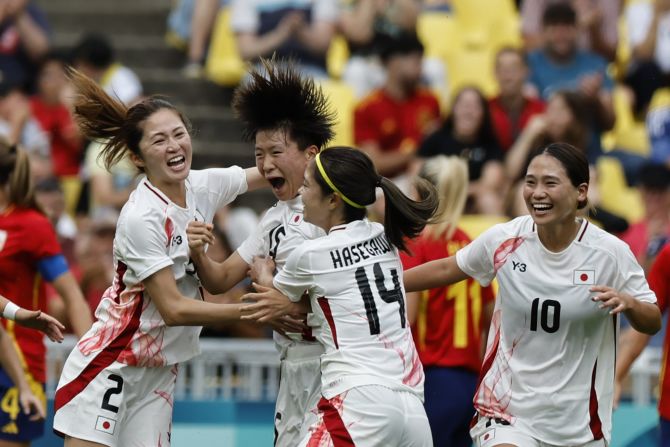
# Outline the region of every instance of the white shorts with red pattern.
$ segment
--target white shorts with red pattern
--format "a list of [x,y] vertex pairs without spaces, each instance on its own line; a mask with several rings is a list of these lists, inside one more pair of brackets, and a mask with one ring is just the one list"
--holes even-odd
[[419,397],[409,392],[392,390],[384,386],[368,385],[351,389],[329,400],[322,398],[317,407],[318,421],[310,427],[308,435],[300,442],[300,447],[345,447],[353,446],[362,447],[373,446],[432,447],[432,435],[423,405]]
[[55,400],[54,430],[57,434],[98,443],[109,447],[144,446],[170,447],[174,389],[177,375],[177,365],[158,367],[133,367],[114,361],[102,369],[75,348],[70,355],[65,365],[57,388]]

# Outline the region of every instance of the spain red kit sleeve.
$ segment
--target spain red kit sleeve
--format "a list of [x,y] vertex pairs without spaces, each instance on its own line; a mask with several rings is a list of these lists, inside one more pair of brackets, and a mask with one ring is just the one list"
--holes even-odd
[[668,300],[670,292],[670,244],[666,244],[664,248],[659,254],[653,264],[648,277],[649,286],[656,295],[658,305],[661,311],[664,312],[668,304]]
[[30,237],[26,239],[26,243],[30,248],[36,260],[51,257],[61,253],[61,249],[54,229],[51,223],[45,216],[38,215],[34,217],[30,216],[31,222],[31,226]]

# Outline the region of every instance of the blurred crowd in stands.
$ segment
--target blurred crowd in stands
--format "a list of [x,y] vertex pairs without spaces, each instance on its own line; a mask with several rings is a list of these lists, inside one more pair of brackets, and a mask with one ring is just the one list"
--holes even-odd
[[[318,80],[340,116],[335,144],[352,145],[370,154],[381,173],[407,189],[426,158],[440,154],[461,156],[468,161],[470,178],[467,207],[474,234],[488,225],[527,213],[519,192],[530,151],[537,146],[564,140],[586,151],[592,166],[591,219],[628,242],[638,259],[646,265],[670,237],[670,0],[227,0],[177,0],[167,20],[166,44],[184,50],[184,80],[207,79],[229,89],[244,81],[245,65],[266,56],[289,57],[298,63],[304,73]],[[65,73],[70,64],[99,82],[104,89],[130,105],[144,94],[140,78],[116,58],[108,36],[86,34],[73,48],[58,53],[51,48],[49,21],[30,0],[3,1],[0,11],[0,133],[30,152],[38,200],[52,219],[68,257],[93,310],[112,277],[112,244],[117,214],[138,180],[132,164],[123,162],[108,173],[97,159],[102,143],[84,141],[71,118],[71,94]],[[232,253],[258,218],[249,208],[222,209],[216,223],[218,245],[209,253],[221,259]],[[247,325],[212,332],[244,336],[264,336],[264,329]],[[61,303],[54,292],[51,313],[59,317]],[[241,294],[241,290],[220,298],[228,301]]]

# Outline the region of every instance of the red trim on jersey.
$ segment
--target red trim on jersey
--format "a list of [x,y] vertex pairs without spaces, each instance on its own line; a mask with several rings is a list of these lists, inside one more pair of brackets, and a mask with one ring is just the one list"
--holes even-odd
[[54,402],[54,411],[57,411],[68,403],[86,388],[89,383],[94,380],[97,375],[115,361],[130,342],[134,334],[139,327],[140,320],[140,316],[142,312],[144,299],[142,295],[140,300],[136,300],[135,308],[132,316],[127,326],[119,334],[114,340],[95,356],[91,362],[86,366],[76,378],[56,391]]
[[334,320],[333,318],[331,309],[328,300],[324,297],[319,297],[317,300],[319,305],[321,308],[329,325],[333,338],[336,348],[339,349],[339,346],[337,338],[337,333]]
[[330,401],[322,397],[318,404],[318,409],[323,415],[323,421],[330,436],[334,447],[356,447],[337,409]]
[[593,367],[592,378],[590,396],[590,400],[589,409],[590,419],[589,426],[593,435],[595,440],[603,439],[602,425],[598,413],[598,402],[595,387],[596,370],[597,366],[597,360]]
[[123,278],[127,270],[127,265],[120,261],[118,261],[117,265],[116,274],[117,288],[114,289],[114,300],[118,305],[120,302],[120,297],[123,291],[125,290],[126,286],[123,280]]
[[582,231],[578,239],[578,242],[582,242],[581,241],[584,235],[589,224],[588,220],[586,220],[586,222]]
[[144,185],[158,197],[161,201],[167,205],[170,204],[162,197],[163,196],[159,193],[147,183],[144,183]]
[[170,246],[174,232],[174,225],[171,219],[168,217],[165,222],[164,229],[167,237],[166,248]]

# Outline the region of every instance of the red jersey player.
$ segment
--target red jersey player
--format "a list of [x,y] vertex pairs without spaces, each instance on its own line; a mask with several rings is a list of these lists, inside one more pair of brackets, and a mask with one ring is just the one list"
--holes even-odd
[[[618,399],[622,380],[626,376],[631,365],[647,344],[652,336],[630,329],[622,334],[620,344],[621,348],[616,367],[616,380],[615,403]],[[666,330],[663,349],[663,364],[661,368],[659,380],[660,396],[658,406],[660,418],[661,446],[670,446],[670,381],[668,377],[670,373],[668,355],[670,348],[670,331]],[[670,244],[666,244],[656,258],[648,275],[648,281],[651,289],[656,293],[657,303],[661,312],[665,312],[670,301]]]
[[[0,294],[23,308],[38,311],[47,307],[43,280],[51,282],[67,304],[71,323],[75,332],[80,336],[91,324],[90,312],[61,252],[55,233],[47,217],[41,213],[35,204],[30,183],[30,168],[27,155],[21,150],[4,141],[0,145]],[[46,351],[42,336],[38,336],[31,328],[40,329],[54,339],[62,338],[58,323],[49,317],[38,325],[15,326],[14,321],[26,325],[18,313],[12,318],[13,302],[5,305],[3,324],[17,349],[26,382],[34,394],[45,404],[44,392]],[[0,374],[0,439],[9,442],[3,445],[25,444],[43,434],[43,423],[20,411],[20,402],[16,395],[22,385],[14,379],[12,371],[2,368]],[[33,316],[40,314],[33,312]]]
[[[434,446],[470,447],[469,426],[474,411],[473,400],[482,359],[484,334],[488,331],[493,305],[493,292],[491,287],[482,287],[472,279],[468,279],[455,284],[407,294],[407,311],[414,338],[425,373],[425,407],[432,433]],[[422,175],[435,185],[440,196],[440,211],[435,224],[426,227],[421,236],[408,242],[409,253],[401,252],[403,267],[408,269],[430,261],[451,256],[470,242],[470,238],[452,223],[459,221],[467,198],[468,168],[466,161],[458,157],[439,156],[426,160]]]

